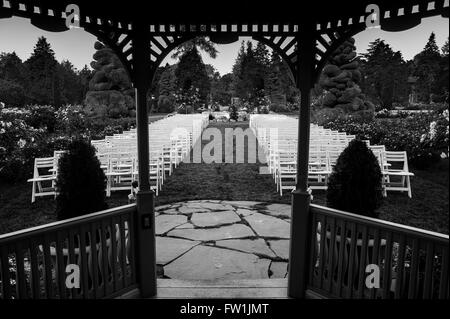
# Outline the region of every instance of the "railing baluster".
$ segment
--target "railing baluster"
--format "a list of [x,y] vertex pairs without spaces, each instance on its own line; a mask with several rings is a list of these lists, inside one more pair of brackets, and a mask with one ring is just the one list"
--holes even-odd
[[434,249],[434,246],[430,241],[427,245],[425,259],[426,257],[425,270],[424,286],[423,293],[423,297],[424,299],[428,299],[432,297],[432,293],[431,288],[432,288],[433,272]]
[[448,275],[449,263],[449,252],[448,248],[442,247],[442,260],[440,269],[441,273],[440,280],[439,299],[444,299],[448,298],[448,291],[449,279]]
[[335,218],[330,218],[330,245],[329,249],[328,266],[328,284],[327,291],[331,293],[332,293],[333,284],[334,276],[334,260],[335,256],[334,251],[335,253],[336,235],[336,223]]
[[418,282],[419,278],[418,279],[419,257],[419,242],[417,238],[414,238],[412,244],[412,255],[410,268],[409,285],[408,298],[412,299],[417,297],[416,292],[418,286],[419,286],[420,282]]
[[[67,264],[75,264],[79,265],[77,258],[75,255],[75,249],[74,238],[75,234],[73,228],[69,228],[68,233],[68,260]],[[71,288],[69,291],[69,295],[70,295],[72,299],[78,298],[78,295],[77,288]],[[81,272],[80,275],[81,277]]]
[[91,225],[90,244],[91,251],[92,265],[93,282],[93,286],[94,298],[98,298],[101,297],[99,289],[99,276],[98,278],[99,272],[98,260],[97,239],[97,232],[96,223],[92,221]]
[[20,241],[16,243],[15,250],[16,261],[17,277],[16,279],[17,285],[18,298],[23,299],[28,299],[27,287],[26,282],[26,278],[24,266],[24,265],[23,242]]
[[89,281],[89,276],[90,272],[88,266],[88,259],[86,249],[87,251],[86,242],[86,236],[87,234],[85,225],[81,225],[79,229],[80,233],[80,237],[79,239],[80,243],[79,247],[81,270],[80,268],[82,282],[81,283],[81,291],[84,299],[85,298],[86,299],[90,297]]
[[36,299],[40,299],[41,293],[39,266],[39,262],[37,252],[38,252],[38,248],[36,243],[38,240],[38,238],[30,238],[29,242],[30,252],[31,268],[32,288],[33,298]]
[[11,285],[10,281],[11,279],[10,275],[9,258],[9,250],[7,246],[3,245],[4,246],[0,246],[1,259],[1,263],[2,291],[2,295],[3,299],[9,299],[12,297],[11,290]]
[[392,242],[393,236],[392,232],[388,231],[387,233],[385,255],[384,267],[383,278],[383,299],[387,299],[390,297],[391,283],[392,255]]
[[[372,258],[371,263],[377,265],[378,267],[380,266],[379,259],[380,239],[380,231],[379,229],[375,229],[374,234],[374,238],[373,240],[374,242],[372,254]],[[376,299],[377,291],[377,289],[376,288],[372,288],[370,292],[370,299]]]
[[[52,267],[53,265],[50,253],[50,241],[49,234],[44,234],[44,238],[42,248],[44,257],[44,261],[45,275],[44,273],[45,281],[45,290],[46,298],[49,299],[54,297],[53,280],[52,271]],[[56,265],[55,268],[56,270]]]
[[314,286],[316,281],[315,270],[315,266],[318,259],[317,253],[318,254],[319,253],[317,250],[317,243],[318,245],[317,238],[317,214],[313,214],[312,218],[311,219],[312,223],[311,232],[311,248],[310,246],[311,252],[310,258],[309,277],[309,285]]
[[126,274],[127,270],[127,265],[126,261],[127,257],[126,252],[125,225],[123,215],[120,215],[119,218],[120,239],[121,249],[121,255],[122,277],[123,287],[127,286]]
[[[129,235],[128,233],[128,238],[130,257],[130,265],[131,269],[136,269],[135,259],[135,232],[134,234],[135,226],[134,217],[132,213],[128,213],[128,228]],[[130,284],[132,284],[136,282],[136,273],[135,271],[131,271],[130,276],[131,281]]]
[[336,293],[338,297],[342,297],[342,290],[343,282],[342,280],[343,276],[343,272],[345,272],[346,265],[344,263],[344,252],[347,246],[346,244],[347,242],[347,226],[345,221],[341,220],[340,221],[340,228],[341,230],[339,247],[338,264],[338,273],[336,287]]
[[325,254],[326,230],[326,220],[324,215],[321,215],[320,222],[321,227],[320,232],[320,247],[319,268],[319,278],[318,287],[322,288],[323,286],[324,264],[325,263],[324,258]]
[[351,298],[353,297],[353,293],[354,289],[353,285],[354,277],[355,260],[357,241],[357,230],[356,223],[352,222],[351,223],[351,231],[350,252],[349,262],[348,283],[348,297]]
[[405,264],[404,263],[405,260],[406,240],[404,235],[400,235],[400,241],[398,251],[397,270],[396,279],[395,294],[395,298],[397,299],[401,298],[402,291],[403,285],[403,276]]
[[364,297],[365,287],[365,271],[367,262],[368,248],[368,227],[365,225],[363,225],[362,232],[362,239],[360,257],[359,271],[358,282],[358,298],[362,298]]
[[119,286],[120,286],[118,277],[117,268],[117,245],[116,226],[115,219],[113,216],[110,220],[111,237],[110,239],[111,243],[111,253],[110,260],[112,269],[113,289],[115,291],[120,290]]
[[56,277],[59,294],[59,298],[62,299],[66,299],[65,273],[64,258],[64,250],[63,252],[64,246],[63,242],[64,240],[62,232],[63,231],[57,231],[56,238],[56,272],[57,276]]
[[107,229],[107,225],[104,220],[100,222],[101,236],[101,256],[103,261],[102,265],[103,279],[103,285],[104,295],[108,295],[111,291],[110,286],[108,266],[108,249],[106,237]]

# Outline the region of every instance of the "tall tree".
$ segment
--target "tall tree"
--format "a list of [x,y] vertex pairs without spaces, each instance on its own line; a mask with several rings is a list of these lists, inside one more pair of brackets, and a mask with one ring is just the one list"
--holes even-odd
[[63,60],[57,67],[59,78],[61,93],[61,100],[62,104],[81,104],[84,98],[84,89],[77,71],[71,62],[67,60]]
[[239,69],[239,73],[235,79],[236,82],[234,86],[236,90],[235,93],[238,97],[250,103],[250,106],[258,108],[260,100],[264,97],[265,81],[264,71],[262,71],[263,66],[258,62],[252,42],[248,41],[245,54],[242,59],[241,65]]
[[27,101],[26,90],[28,77],[26,69],[21,59],[17,56],[15,52],[10,53],[0,53],[0,100],[8,106],[21,107],[25,105]]
[[436,89],[439,76],[441,56],[436,41],[435,35],[432,31],[427,43],[422,51],[414,57],[414,62],[415,66],[414,75],[418,77],[417,84],[419,101],[420,100],[428,104],[433,99],[432,94],[440,94]]
[[390,46],[380,39],[376,39],[375,41],[371,42],[367,53],[363,55],[362,68],[363,75],[361,83],[361,88],[372,101],[384,108],[391,109],[393,102],[404,103],[407,99],[407,86],[408,66],[404,61],[400,52],[394,52]]
[[176,91],[176,80],[175,71],[177,67],[176,65],[171,66],[167,64],[164,69],[161,75],[159,82],[158,90],[157,95],[158,93],[158,98],[157,102],[158,112],[167,113],[171,113],[174,109],[174,105],[175,101],[174,94]]
[[59,107],[61,104],[61,98],[59,78],[57,72],[57,66],[58,62],[56,61],[54,52],[45,37],[40,37],[38,40],[30,57],[25,63],[28,71],[29,80],[28,93],[30,98],[30,102],[34,104],[50,104]]
[[[206,104],[208,95],[210,91],[210,81],[208,77],[204,63],[195,45],[191,50],[185,52],[181,57],[175,72],[177,80],[177,87],[183,93],[187,93],[194,89],[198,89],[200,101],[201,104]],[[193,107],[198,108],[199,104]]]
[[438,94],[437,100],[444,101],[448,103],[449,93],[449,81],[450,83],[449,76],[449,38],[447,40],[441,49],[442,53],[440,65],[436,86],[437,96]]

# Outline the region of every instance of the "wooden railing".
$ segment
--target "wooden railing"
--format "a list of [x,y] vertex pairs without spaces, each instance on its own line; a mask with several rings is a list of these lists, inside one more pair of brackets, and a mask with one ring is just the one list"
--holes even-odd
[[[311,250],[308,280],[310,289],[328,297],[341,298],[358,298],[381,299],[399,298],[418,299],[438,299],[449,298],[449,236],[402,225],[335,210],[311,204],[312,235],[311,240]],[[377,271],[372,269],[379,269],[379,288],[373,286],[377,281]],[[376,267],[365,270],[370,263]],[[366,286],[366,279],[370,283]]]
[[[136,287],[136,268],[134,255],[135,249],[134,228],[136,205],[129,205],[20,231],[0,236],[0,298],[6,299],[27,298],[109,298],[123,293]],[[78,265],[80,282],[80,288],[68,288],[65,281],[72,272],[65,273],[67,264]]]

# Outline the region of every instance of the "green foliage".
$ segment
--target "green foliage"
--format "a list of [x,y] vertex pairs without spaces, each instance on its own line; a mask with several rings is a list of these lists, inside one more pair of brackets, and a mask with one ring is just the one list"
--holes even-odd
[[238,121],[239,116],[238,115],[237,108],[236,104],[234,104],[230,106],[230,119],[236,121]]
[[211,94],[212,104],[229,105],[233,95],[232,86],[233,79],[233,75],[230,73],[220,76],[218,72],[216,72],[211,80]]
[[319,82],[320,86],[324,89],[323,94],[319,100],[320,102],[319,109],[323,108],[325,112],[330,108],[342,111],[344,114],[365,113],[371,112],[373,117],[374,108],[373,104],[367,101],[358,84],[360,83],[361,77],[359,62],[356,56],[356,47],[354,46],[355,38],[349,38],[332,53],[329,59],[329,63],[323,69]]
[[419,100],[427,103],[431,102],[431,97],[433,93],[442,94],[441,89],[437,87],[437,82],[440,71],[440,65],[441,57],[438,46],[436,45],[435,34],[432,32],[426,45],[422,51],[414,57],[414,75],[418,77],[417,85]]
[[391,109],[394,103],[406,103],[408,96],[407,77],[408,79],[408,66],[403,59],[400,51],[394,52],[391,47],[382,40],[377,39],[369,44],[368,53],[363,55],[362,68],[363,77],[361,86],[363,91],[375,104],[379,105],[383,108]]
[[57,108],[64,104],[80,104],[84,98],[87,91],[88,83],[91,76],[91,72],[86,66],[82,71],[77,71],[69,61],[65,61],[58,63],[55,58],[54,53],[46,39],[42,36],[38,40],[31,57],[23,63],[16,53],[0,53],[0,101],[4,102],[8,107],[23,107],[30,104],[36,105],[50,105]]
[[177,48],[172,56],[173,60],[179,58],[185,54],[186,53],[194,49],[199,49],[205,52],[212,58],[216,58],[218,52],[213,42],[204,37],[197,37],[193,39],[185,42]]
[[25,61],[25,65],[28,71],[28,91],[30,102],[33,104],[38,104],[42,105],[49,104],[59,107],[61,104],[61,84],[58,76],[57,69],[58,62],[56,61],[54,51],[52,50],[50,45],[44,37],[40,37],[29,59]]
[[160,95],[158,101],[158,112],[163,113],[170,113],[174,111],[175,107],[175,100],[173,96]]
[[375,156],[363,141],[353,140],[341,154],[338,159],[332,173],[329,177],[327,195],[327,204],[329,207],[371,217],[378,217],[376,210],[380,205],[382,198],[382,176],[379,164]]
[[95,148],[89,142],[79,139],[75,139],[69,146],[67,154],[63,154],[59,160],[58,171],[58,177],[56,183],[58,194],[56,198],[57,205],[56,210],[58,220],[71,218],[103,210],[107,208],[105,191],[106,185],[106,177],[95,154]]
[[178,90],[181,90],[181,95],[192,95],[191,90],[198,89],[199,102],[196,104],[191,104],[195,109],[199,108],[201,104],[206,104],[208,95],[210,91],[210,81],[207,75],[206,68],[198,51],[195,46],[191,50],[187,51],[182,55],[175,71],[177,82],[177,86]]
[[[369,139],[372,145],[385,145],[387,150],[394,151],[406,151],[408,155],[408,160],[411,165],[421,169],[427,168],[438,161],[442,152],[448,153],[448,126],[444,126],[448,121],[448,112],[443,114],[435,114],[437,113],[411,115],[406,118],[382,119],[378,119],[374,121],[366,121],[358,122],[351,118],[341,119],[335,120],[324,124],[325,128],[336,130],[356,135],[360,139]],[[430,133],[430,124],[436,121],[440,123],[436,128],[440,131],[434,135],[432,139],[427,138]]]
[[21,107],[25,104],[26,100],[26,95],[24,87],[18,83],[12,81],[4,80],[0,78],[0,101],[11,107]]
[[55,110],[52,106],[48,105],[42,105],[44,106],[36,105],[30,105],[26,107],[29,111],[29,115],[27,117],[27,124],[37,129],[42,129],[50,133],[54,133],[56,128],[57,120]]
[[95,47],[96,51],[93,57],[95,61],[91,62],[91,67],[95,70],[89,84],[89,90],[86,95],[85,101],[86,107],[86,111],[90,117],[100,118],[108,116],[113,118],[117,118],[131,116],[135,114],[134,90],[132,88],[127,72],[113,50],[99,42],[95,42]]

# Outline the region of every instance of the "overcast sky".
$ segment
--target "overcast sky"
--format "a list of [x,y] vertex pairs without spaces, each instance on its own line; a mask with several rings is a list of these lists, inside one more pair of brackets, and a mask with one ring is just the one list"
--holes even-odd
[[[15,51],[22,60],[26,60],[30,55],[39,36],[45,36],[55,52],[57,60],[67,59],[73,63],[80,70],[85,64],[89,65],[92,60],[92,56],[95,51],[93,47],[96,38],[82,29],[74,29],[60,33],[46,32],[31,25],[28,19],[14,17],[9,19],[0,19],[0,52],[10,52]],[[355,36],[357,53],[364,53],[367,49],[369,43],[377,38],[384,39],[396,51],[401,51],[405,59],[411,59],[423,49],[431,32],[435,32],[438,45],[440,49],[449,36],[449,20],[441,17],[424,18],[419,26],[402,32],[385,32],[378,29],[368,29]],[[247,40],[251,38],[241,38],[239,42],[227,45],[217,45],[219,53],[216,59],[212,59],[203,54],[204,62],[213,65],[222,75],[230,72],[238,52],[241,40]],[[175,63],[172,59],[168,58],[164,62]]]

